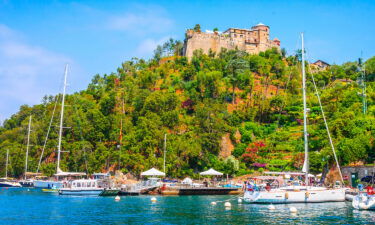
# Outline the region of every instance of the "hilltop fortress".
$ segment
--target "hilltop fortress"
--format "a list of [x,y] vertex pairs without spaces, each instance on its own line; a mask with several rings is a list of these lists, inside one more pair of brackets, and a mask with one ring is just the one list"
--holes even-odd
[[192,57],[195,50],[202,49],[205,54],[208,54],[210,48],[215,54],[220,52],[222,48],[231,49],[235,49],[236,47],[240,50],[246,51],[251,54],[256,54],[262,51],[275,47],[280,49],[280,40],[276,38],[270,41],[269,34],[270,30],[269,26],[260,23],[250,29],[229,28],[225,32],[221,33],[217,32],[205,32],[195,31],[191,29],[186,31],[186,36],[184,44],[184,55],[190,59]]

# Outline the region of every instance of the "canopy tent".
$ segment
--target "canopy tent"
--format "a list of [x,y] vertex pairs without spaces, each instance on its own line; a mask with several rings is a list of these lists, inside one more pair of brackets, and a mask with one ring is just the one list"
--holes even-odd
[[67,177],[80,176],[86,176],[86,173],[82,172],[63,172],[59,167],[57,170],[57,173],[53,175],[56,176],[63,176]]
[[151,168],[151,169],[141,173],[141,176],[165,176],[165,173],[162,172],[154,168]]
[[86,176],[86,173],[82,172],[60,172],[53,175],[56,176],[64,176],[68,177],[79,176]]
[[200,173],[200,175],[206,175],[211,176],[209,175],[216,176],[221,176],[224,174],[222,173],[217,171],[211,168],[208,170]]
[[187,177],[182,181],[182,184],[187,184],[191,185],[193,182],[193,180],[191,178]]

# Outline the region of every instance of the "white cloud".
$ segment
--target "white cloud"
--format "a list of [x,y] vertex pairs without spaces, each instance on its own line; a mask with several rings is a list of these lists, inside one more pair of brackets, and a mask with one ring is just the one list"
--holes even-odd
[[156,49],[157,45],[161,45],[167,41],[170,37],[167,36],[157,40],[149,38],[142,41],[138,46],[136,52],[139,55],[145,57],[150,56],[152,55],[154,50]]
[[173,21],[165,14],[164,10],[156,6],[140,6],[132,9],[132,12],[128,12],[121,15],[112,16],[109,18],[108,27],[109,29],[127,32],[131,32],[133,34],[161,33],[169,30],[173,25]]
[[46,94],[52,94],[58,92],[64,64],[73,62],[68,57],[49,51],[41,47],[28,44],[22,40],[19,34],[8,27],[0,24],[0,97],[0,119],[8,118],[11,114],[16,112],[19,106],[23,104],[34,104],[39,103],[42,97]]

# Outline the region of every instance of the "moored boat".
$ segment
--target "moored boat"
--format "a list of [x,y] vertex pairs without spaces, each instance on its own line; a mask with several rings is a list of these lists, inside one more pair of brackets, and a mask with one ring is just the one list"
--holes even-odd
[[361,193],[354,197],[353,198],[352,205],[355,209],[364,210],[375,210],[375,196],[367,193]]
[[[306,90],[305,59],[304,54],[305,50],[304,45],[303,34],[301,34],[302,44],[301,52],[302,60],[301,64],[302,76],[302,85],[303,107],[303,126],[304,146],[305,154],[302,172],[301,174],[295,173],[295,175],[304,175],[306,181],[297,185],[293,184],[287,184],[283,186],[278,183],[277,187],[272,187],[269,182],[265,187],[260,188],[255,185],[250,185],[246,187],[243,199],[245,202],[252,203],[306,203],[329,202],[341,202],[345,201],[345,188],[339,188],[331,189],[324,187],[316,187],[309,184],[311,184],[309,176],[309,159],[308,142],[307,119],[307,112],[308,112],[306,100]],[[319,94],[316,88],[314,78],[313,81],[316,92],[327,132],[333,152],[333,153],[340,175],[342,183],[343,180],[331,137],[320,100]]]
[[104,188],[99,186],[97,180],[89,179],[82,179],[78,180],[74,180],[70,182],[64,187],[59,189],[59,194],[62,195],[96,195],[98,196],[103,192]]
[[22,186],[16,181],[12,179],[6,178],[0,178],[0,187],[4,187],[8,188],[11,187],[11,188],[15,187],[17,188]]

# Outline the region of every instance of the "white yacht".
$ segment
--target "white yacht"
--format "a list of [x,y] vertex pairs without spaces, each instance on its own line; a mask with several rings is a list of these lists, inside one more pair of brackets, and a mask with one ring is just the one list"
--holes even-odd
[[[308,139],[307,126],[306,88],[305,65],[303,34],[301,34],[302,42],[302,89],[303,93],[304,137],[304,141],[305,155],[304,164],[301,175],[304,174],[305,178],[305,183],[301,185],[289,185],[282,187],[273,188],[268,185],[267,188],[262,189],[256,188],[250,188],[246,187],[244,194],[243,201],[250,203],[306,203],[329,202],[341,202],[345,201],[345,188],[339,188],[331,189],[324,187],[320,187],[310,186],[309,173]],[[342,176],[330,134],[318,92],[315,85],[315,81],[313,80],[323,117],[330,142],[342,181]]]
[[59,194],[62,195],[99,195],[104,189],[105,188],[98,185],[98,180],[92,179],[81,179],[77,180],[73,180],[66,184],[63,185],[65,186],[59,189]]
[[0,178],[0,187],[4,187],[6,188],[13,187],[11,188],[16,187],[21,187],[21,184],[20,184],[14,180],[12,179],[10,179],[6,177],[4,178]]

